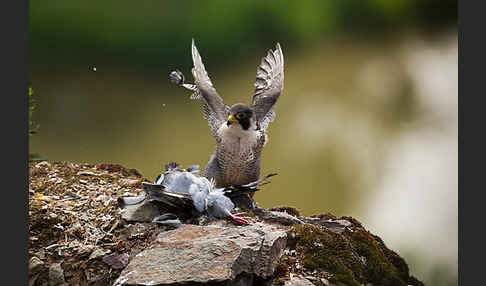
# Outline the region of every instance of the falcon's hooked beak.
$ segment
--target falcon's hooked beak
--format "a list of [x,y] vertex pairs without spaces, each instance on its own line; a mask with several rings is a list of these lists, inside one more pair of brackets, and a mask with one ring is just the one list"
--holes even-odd
[[230,114],[227,121],[227,126],[229,126],[233,123],[238,123],[238,121],[234,116],[233,114]]

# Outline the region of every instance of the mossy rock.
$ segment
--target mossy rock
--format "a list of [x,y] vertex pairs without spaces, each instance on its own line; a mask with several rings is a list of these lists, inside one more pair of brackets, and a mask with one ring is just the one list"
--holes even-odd
[[[290,228],[288,232],[297,253],[297,258],[304,271],[316,273],[336,285],[343,285],[358,286],[368,283],[375,285],[392,286],[425,285],[409,274],[408,266],[400,256],[387,248],[381,239],[360,227],[356,227],[341,233],[336,233],[327,228],[308,224],[300,224]],[[283,258],[278,269],[283,270],[288,269],[289,259]]]

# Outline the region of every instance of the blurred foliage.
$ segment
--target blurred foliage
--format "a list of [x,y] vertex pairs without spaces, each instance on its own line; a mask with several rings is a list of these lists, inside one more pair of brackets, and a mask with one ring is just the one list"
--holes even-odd
[[33,91],[31,87],[30,86],[28,90],[29,102],[29,108],[28,106],[29,114],[29,131],[28,129],[29,136],[30,136],[37,133],[38,125],[34,124],[33,120],[32,119],[33,112],[35,109],[35,102],[32,96],[33,95]]
[[[29,124],[28,131],[29,137],[37,133],[39,126],[38,124],[34,123],[33,118],[32,120],[33,113],[36,107],[35,101],[33,98],[33,91],[31,87],[29,87],[28,90],[28,95],[29,99],[28,104],[29,104],[28,108],[29,118]],[[40,161],[45,160],[43,157],[36,153],[29,153],[29,162],[36,161]]]
[[[306,47],[314,42],[339,35],[352,34],[359,36],[387,32],[392,34],[399,33],[400,29],[412,27],[430,29],[457,22],[457,0],[408,0],[326,1],[317,0],[297,1],[286,0],[278,1],[260,1],[256,0],[236,1],[215,0],[207,1],[108,1],[97,2],[52,0],[53,1],[30,1],[30,34],[32,63],[50,63],[53,58],[69,64],[102,63],[114,65],[137,65],[141,68],[174,67],[176,63],[172,59],[186,58],[188,44],[193,36],[198,45],[204,48],[204,55],[213,59],[212,64],[217,65],[228,64],[217,61],[219,55],[236,54],[235,58],[242,58],[262,49],[266,49],[278,40],[297,47]],[[177,66],[187,64],[177,62]]]

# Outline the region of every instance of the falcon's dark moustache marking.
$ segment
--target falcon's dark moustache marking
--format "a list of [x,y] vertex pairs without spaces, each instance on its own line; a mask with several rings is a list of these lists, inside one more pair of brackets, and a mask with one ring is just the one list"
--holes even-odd
[[239,119],[238,121],[241,126],[243,130],[248,130],[250,126],[250,119],[251,118],[247,117],[243,119]]

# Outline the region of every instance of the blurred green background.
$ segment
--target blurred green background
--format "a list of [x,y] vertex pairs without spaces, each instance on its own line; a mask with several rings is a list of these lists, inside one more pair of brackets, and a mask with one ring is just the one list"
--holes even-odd
[[201,111],[201,102],[188,99],[190,93],[168,83],[168,72],[179,68],[192,82],[190,42],[194,38],[214,85],[227,104],[250,103],[257,66],[266,52],[280,41],[285,59],[285,88],[276,108],[277,117],[269,128],[269,141],[263,152],[263,175],[274,171],[279,174],[254,197],[261,206],[293,205],[306,215],[327,212],[355,217],[408,261],[412,274],[429,285],[457,285],[457,132],[458,114],[457,1],[381,0],[358,1],[121,1],[30,1],[30,80],[36,105],[33,117],[39,132],[29,138],[30,150],[52,161],[62,160],[93,163],[110,162],[138,169],[145,177],[153,179],[168,161],[205,166],[214,148],[214,141]]

